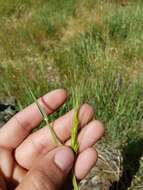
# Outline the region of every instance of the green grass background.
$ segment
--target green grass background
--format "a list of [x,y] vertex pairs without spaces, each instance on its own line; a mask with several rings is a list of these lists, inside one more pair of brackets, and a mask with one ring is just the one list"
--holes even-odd
[[[135,189],[136,185],[143,181],[142,172],[143,174],[143,166],[140,162],[143,151],[143,52],[143,0],[87,0],[25,0],[0,0],[0,97],[5,98],[13,96],[18,100],[19,109],[26,106],[32,101],[25,87],[25,81],[30,85],[37,97],[55,88],[66,88],[71,96],[68,101],[51,119],[63,114],[72,107],[73,102],[72,95],[76,92],[81,96],[82,102],[88,102],[96,109],[96,118],[101,119],[105,124],[107,133],[103,143],[107,143],[114,147],[120,148],[125,154],[127,161],[125,164],[125,177],[124,181],[125,185],[121,185],[118,189],[126,190],[127,189]],[[135,176],[139,178],[134,180]]]

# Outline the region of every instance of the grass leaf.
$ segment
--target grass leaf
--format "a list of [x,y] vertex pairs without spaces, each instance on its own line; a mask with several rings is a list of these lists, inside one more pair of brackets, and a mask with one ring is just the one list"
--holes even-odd
[[[73,119],[73,125],[71,131],[71,147],[75,154],[76,155],[78,151],[79,146],[78,143],[78,130],[79,122],[78,118],[79,104],[79,98],[78,94],[79,95],[78,93],[74,93],[74,97],[75,95],[73,102],[74,100],[74,106],[75,104]],[[79,190],[79,189],[76,177],[74,174],[74,171],[72,171],[72,178],[73,190]]]
[[44,109],[39,103],[35,96],[30,87],[28,87],[28,90],[31,96],[35,102],[43,118],[43,119],[48,127],[50,131],[52,138],[52,139],[54,143],[55,144],[60,145],[58,144],[62,145],[62,144],[56,135],[53,129],[53,128],[49,123],[47,115]]
[[78,118],[78,108],[75,108],[74,112],[73,121],[73,126],[71,132],[71,146],[74,152],[77,153],[78,149],[78,143],[77,139],[78,131],[78,123],[79,125]]

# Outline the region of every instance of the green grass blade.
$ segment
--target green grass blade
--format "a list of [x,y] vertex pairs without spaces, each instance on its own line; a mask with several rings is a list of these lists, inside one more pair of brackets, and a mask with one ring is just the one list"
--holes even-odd
[[73,186],[73,190],[79,190],[79,189],[76,177],[75,176],[74,174],[72,180]]
[[[79,124],[78,117],[78,113],[79,107],[77,102],[74,112],[73,121],[73,126],[71,132],[71,147],[75,154],[77,154],[79,145],[78,144],[78,139],[77,141],[78,133],[78,128]],[[73,190],[79,190],[79,189],[76,177],[75,176],[73,171],[72,178]]]
[[47,114],[46,114],[44,109],[39,103],[31,89],[32,88],[28,88],[31,96],[38,107],[41,114],[46,124],[49,124],[47,116]]
[[43,119],[48,127],[50,131],[52,137],[52,141],[53,139],[54,144],[62,145],[62,144],[56,135],[53,129],[53,128],[49,123],[47,115],[44,109],[39,103],[35,96],[30,87],[28,87],[29,92],[31,96],[36,104],[43,118]]
[[73,121],[73,126],[71,132],[71,146],[74,152],[77,153],[78,149],[78,143],[77,139],[78,131],[78,123],[79,125],[78,118],[78,108],[75,108],[74,112]]

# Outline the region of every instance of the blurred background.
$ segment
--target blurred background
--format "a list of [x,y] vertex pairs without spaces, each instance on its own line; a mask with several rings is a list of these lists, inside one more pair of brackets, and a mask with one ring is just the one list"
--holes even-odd
[[86,102],[92,105],[96,111],[96,118],[101,120],[105,123],[106,131],[106,135],[102,142],[102,146],[120,151],[123,159],[122,166],[122,174],[119,178],[119,182],[115,182],[110,189],[124,190],[131,189],[143,189],[143,160],[142,156],[143,152],[143,0],[40,0],[0,0],[0,103],[0,117],[1,123],[10,118],[6,114],[10,115],[28,105],[32,100],[28,92],[25,84],[31,87],[34,93],[37,97],[55,88],[64,88],[68,90],[70,97],[67,102],[51,119],[58,117],[73,107],[74,95],[76,93],[80,96],[81,102]]

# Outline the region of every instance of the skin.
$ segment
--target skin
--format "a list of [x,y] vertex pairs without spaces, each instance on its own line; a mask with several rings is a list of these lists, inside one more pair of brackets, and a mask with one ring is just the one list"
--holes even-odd
[[[70,131],[72,126],[73,110],[70,111],[57,119],[52,123],[57,137],[61,140],[64,145],[57,147],[53,142],[48,127],[43,128],[31,134],[31,130],[37,127],[40,123],[42,119],[41,115],[35,103],[34,103],[18,113],[5,124],[5,126],[0,129],[0,190],[11,190],[16,188],[18,190],[24,190],[28,189],[33,190],[58,190],[65,184],[68,174],[73,166],[74,165],[75,174],[78,180],[80,180],[84,178],[95,164],[97,160],[97,152],[91,147],[104,135],[104,128],[101,122],[93,119],[94,113],[93,109],[88,103],[81,106],[78,114],[80,125],[79,124],[80,129],[78,134],[79,150],[75,163],[74,162],[74,154],[68,146],[70,145]],[[47,94],[38,100],[40,104],[46,110],[47,114],[51,114],[59,108],[67,99],[67,92],[61,89],[57,89]]]

